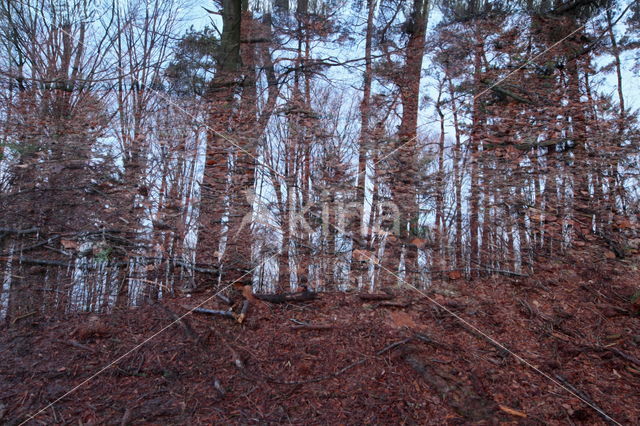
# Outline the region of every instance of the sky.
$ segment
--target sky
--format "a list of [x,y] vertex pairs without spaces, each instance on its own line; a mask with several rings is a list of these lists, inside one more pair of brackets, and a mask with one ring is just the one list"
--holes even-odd
[[[221,21],[220,16],[210,14],[204,9],[216,10],[215,2],[211,0],[193,0],[183,6],[185,15],[183,20],[185,28],[193,27],[199,29],[214,22],[221,28]],[[628,52],[623,55],[623,91],[627,108],[634,110],[640,108],[640,78],[639,73],[632,70],[634,53]],[[361,86],[361,74],[343,70],[332,74],[332,83],[347,90],[349,86],[357,87]],[[617,99],[617,85],[616,76],[614,71],[603,77],[603,84],[601,91],[608,94],[612,94]],[[425,104],[421,114],[421,124],[433,120],[433,111]],[[354,57],[354,55],[362,55],[364,47],[362,42],[354,46],[353,50],[344,53],[345,57]],[[429,27],[432,27],[438,23],[440,16],[438,11],[434,10],[431,15]],[[602,66],[612,61],[612,56],[604,55],[597,59],[597,65]],[[625,29],[623,19],[614,27],[619,38]],[[314,53],[318,55],[327,54],[320,49]],[[635,0],[628,0],[623,3],[621,10],[630,2]],[[425,81],[422,88],[426,89],[430,82]],[[425,61],[423,67],[429,67],[429,63]]]

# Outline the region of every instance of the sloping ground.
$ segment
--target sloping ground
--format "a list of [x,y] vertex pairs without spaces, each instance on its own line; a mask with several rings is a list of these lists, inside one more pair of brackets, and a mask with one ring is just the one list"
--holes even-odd
[[[11,327],[0,334],[0,421],[10,424],[19,423],[78,385],[77,390],[37,415],[37,422],[49,424],[201,424],[435,424],[500,423],[537,424],[606,423],[604,415],[495,345],[414,291],[407,290],[390,302],[362,301],[357,294],[321,294],[317,300],[303,303],[253,306],[244,325],[223,317],[194,314],[162,332],[91,380],[91,376],[172,322],[172,313],[184,314],[184,305],[194,306],[208,295],[162,301],[164,308],[157,305],[117,312],[109,316],[81,315],[62,321],[51,321],[30,329]],[[620,423],[640,425],[640,320],[629,300],[640,280],[633,266],[611,258],[593,262],[593,253],[577,254],[565,264],[550,263],[533,277],[518,279],[496,276],[472,282],[457,280],[441,285],[428,296],[474,325]],[[212,300],[206,306],[217,307]]]

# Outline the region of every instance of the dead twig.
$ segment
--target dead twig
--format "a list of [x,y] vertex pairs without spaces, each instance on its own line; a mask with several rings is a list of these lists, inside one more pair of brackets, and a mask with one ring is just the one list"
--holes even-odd
[[80,343],[75,340],[67,340],[69,341],[57,339],[57,342],[65,344],[74,347],[94,353],[96,352],[96,350],[86,345]]
[[639,359],[616,348],[608,348],[610,351],[622,358],[635,364],[635,365],[640,366],[640,359]]
[[20,320],[36,314],[36,311],[33,311],[16,317],[11,321],[11,324],[15,324],[16,322]]

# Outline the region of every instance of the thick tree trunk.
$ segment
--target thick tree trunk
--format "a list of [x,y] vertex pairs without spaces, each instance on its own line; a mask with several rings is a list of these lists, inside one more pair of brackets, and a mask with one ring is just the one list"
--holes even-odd
[[[222,12],[223,27],[220,52],[217,62],[216,75],[209,85],[206,95],[209,110],[208,123],[206,160],[203,182],[201,188],[200,221],[196,259],[197,263],[221,265],[221,255],[220,250],[223,239],[223,220],[227,205],[230,201],[224,196],[230,184],[230,171],[231,154],[234,150],[235,137],[233,133],[236,123],[235,106],[235,93],[239,87],[241,24],[241,0],[224,0]],[[246,164],[240,156],[235,159],[237,165]]]
[[[417,259],[417,247],[409,243],[413,238],[420,236],[419,223],[419,207],[417,197],[417,176],[418,170],[416,162],[417,150],[417,129],[420,93],[421,72],[425,46],[425,38],[429,9],[429,0],[414,0],[412,14],[405,24],[405,31],[409,37],[405,50],[405,62],[397,81],[400,91],[402,106],[402,116],[398,132],[397,160],[400,173],[398,177],[394,176],[392,180],[392,190],[393,198],[400,212],[400,241],[388,252],[392,259],[398,261],[403,245],[406,249],[404,263],[406,273],[405,280],[414,285],[418,268]],[[393,277],[391,281],[397,281]]]

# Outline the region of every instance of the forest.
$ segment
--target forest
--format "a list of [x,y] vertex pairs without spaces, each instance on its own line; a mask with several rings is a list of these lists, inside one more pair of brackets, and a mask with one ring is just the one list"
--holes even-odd
[[11,424],[639,424],[640,417],[640,2],[625,0],[0,0],[0,354],[0,422]]

